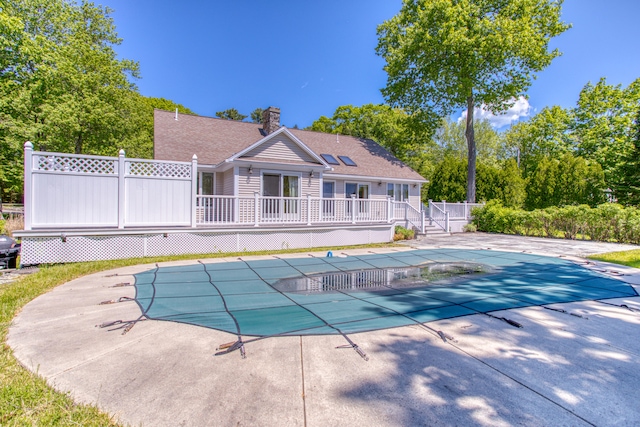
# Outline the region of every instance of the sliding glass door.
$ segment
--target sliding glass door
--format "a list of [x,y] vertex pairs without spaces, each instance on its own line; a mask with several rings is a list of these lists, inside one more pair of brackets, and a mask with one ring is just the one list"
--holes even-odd
[[263,197],[262,204],[262,214],[264,219],[283,220],[291,220],[298,219],[300,209],[299,188],[300,177],[296,175],[288,175],[272,173],[264,173],[262,176],[262,193]]

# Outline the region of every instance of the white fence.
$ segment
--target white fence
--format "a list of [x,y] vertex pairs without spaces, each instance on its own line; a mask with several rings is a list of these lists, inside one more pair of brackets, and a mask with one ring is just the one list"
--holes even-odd
[[195,158],[192,163],[154,161],[138,159],[125,159],[123,150],[118,157],[110,157],[38,152],[32,151],[32,144],[28,142],[25,146],[25,180],[24,185],[25,229],[74,227],[81,228],[160,226],[188,226],[192,224],[192,195],[195,191],[195,181],[197,162]]
[[169,162],[126,158],[123,151],[116,157],[91,156],[59,153],[35,152],[31,143],[27,142],[25,146],[24,182],[25,230],[40,229],[72,228],[183,227],[212,226],[289,224],[307,225],[341,223],[389,223],[399,220],[420,224],[422,212],[410,207],[407,202],[397,203],[387,199],[366,199],[263,197],[256,193],[253,197],[219,196],[197,195],[197,159],[194,154],[192,162]]
[[431,200],[429,200],[429,206],[434,206],[438,208],[442,212],[448,212],[450,220],[471,220],[471,209],[478,207],[482,207],[485,205],[482,203],[474,203],[462,202],[452,203],[444,201],[438,202],[434,202]]

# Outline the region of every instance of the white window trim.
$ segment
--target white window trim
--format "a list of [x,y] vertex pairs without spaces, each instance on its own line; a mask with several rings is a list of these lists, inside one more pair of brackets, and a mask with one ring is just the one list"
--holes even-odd
[[361,185],[367,185],[369,190],[367,199],[362,199],[365,200],[371,199],[372,186],[371,182],[367,182],[345,181],[344,184],[344,194],[345,198],[349,199],[351,196],[347,194],[347,192],[346,188],[347,184],[356,184],[356,199],[358,194],[358,190]]
[[296,176],[298,179],[298,198],[302,198],[302,187],[301,189],[302,181],[302,172],[288,172],[280,170],[271,170],[261,169],[260,174],[260,196],[262,196],[264,192],[263,185],[263,174],[274,175],[280,175],[280,191],[282,195],[284,193],[283,184],[283,176]]
[[211,173],[212,175],[212,188],[213,194],[211,195],[216,195],[216,172],[212,171],[200,170],[198,172],[198,182],[197,195],[203,195],[202,190],[203,177],[203,173]]
[[[401,183],[387,182],[387,185],[386,196],[389,196],[389,190],[388,186],[391,185],[393,186],[393,193],[391,196],[393,201],[398,201],[400,202],[409,201],[411,197],[411,187],[409,184],[405,183]],[[396,200],[396,186],[400,186],[400,200]],[[407,186],[407,198],[404,198],[404,195],[403,186]]]
[[324,198],[324,184],[327,183],[333,183],[333,192],[331,198],[336,198],[336,192],[337,182],[334,180],[323,180],[321,186],[321,198]]

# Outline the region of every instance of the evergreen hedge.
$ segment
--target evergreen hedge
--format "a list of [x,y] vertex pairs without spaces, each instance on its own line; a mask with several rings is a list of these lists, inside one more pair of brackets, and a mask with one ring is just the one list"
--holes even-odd
[[584,205],[545,208],[529,211],[504,206],[498,201],[490,201],[484,207],[473,209],[473,223],[480,231],[529,236],[563,238],[625,243],[640,244],[640,209],[633,207],[624,207],[618,204],[609,203],[601,204],[594,208]]

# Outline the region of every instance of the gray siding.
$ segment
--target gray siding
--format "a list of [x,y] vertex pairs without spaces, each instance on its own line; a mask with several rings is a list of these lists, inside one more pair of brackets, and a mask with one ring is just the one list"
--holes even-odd
[[302,162],[318,164],[319,163],[295,143],[287,137],[283,135],[279,135],[267,141],[244,155],[243,158],[280,159],[290,161]]
[[250,175],[247,167],[240,167],[239,170],[239,196],[254,196],[255,191],[260,194],[261,186],[260,179],[261,181],[261,174],[260,169],[254,167],[252,170],[252,174]]
[[312,197],[321,197],[322,195],[320,185],[320,180],[317,173],[315,173],[313,178],[305,177],[303,173],[301,184],[301,196],[305,198],[308,193]]
[[217,195],[223,195],[224,193],[224,177],[223,173],[219,172],[215,172],[215,185],[214,194]]
[[222,195],[234,195],[234,170],[233,168],[226,171],[222,174],[223,176],[223,191]]

